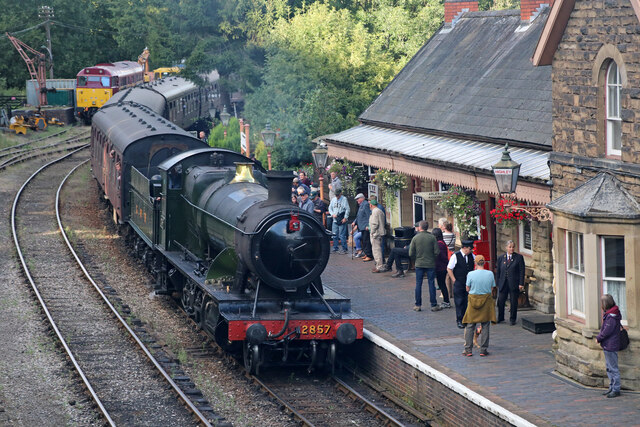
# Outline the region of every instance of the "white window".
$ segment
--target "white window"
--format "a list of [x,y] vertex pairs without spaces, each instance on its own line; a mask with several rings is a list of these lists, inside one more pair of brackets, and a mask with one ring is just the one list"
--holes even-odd
[[624,237],[601,237],[602,278],[602,288],[603,294],[611,294],[619,308],[624,322],[627,318],[626,301],[625,260]]
[[521,221],[518,226],[519,230],[519,250],[521,253],[531,255],[532,253],[532,241],[531,222],[527,221]]
[[583,318],[585,317],[585,308],[584,287],[585,283],[584,264],[583,236],[581,233],[567,232],[566,246],[567,260],[566,266],[568,309],[569,314]]
[[607,82],[606,99],[607,111],[607,128],[606,132],[607,146],[607,155],[621,156],[621,139],[622,135],[621,124],[621,113],[620,104],[621,82],[618,66],[613,60],[608,67],[606,80]]

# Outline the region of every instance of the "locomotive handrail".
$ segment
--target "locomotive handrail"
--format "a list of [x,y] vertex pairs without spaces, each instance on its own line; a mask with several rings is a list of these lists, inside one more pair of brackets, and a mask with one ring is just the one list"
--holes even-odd
[[219,221],[241,233],[248,236],[256,235],[261,232],[263,225],[257,231],[253,232],[246,232],[240,229],[234,225],[201,208],[190,201],[183,195],[180,197],[187,202],[190,206],[207,215],[214,219]]

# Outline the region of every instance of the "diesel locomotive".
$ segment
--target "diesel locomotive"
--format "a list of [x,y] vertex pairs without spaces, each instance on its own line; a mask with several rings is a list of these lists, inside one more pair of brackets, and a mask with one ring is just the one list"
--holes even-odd
[[95,114],[92,125],[91,160],[93,174],[113,209],[114,220],[130,229],[133,250],[145,263],[155,278],[156,293],[172,295],[179,300],[185,312],[225,350],[243,355],[245,367],[250,373],[257,373],[261,366],[280,364],[334,367],[337,345],[348,345],[363,336],[363,321],[351,311],[351,300],[322,285],[321,276],[329,258],[329,239],[324,227],[312,216],[292,205],[290,201],[292,172],[266,172],[262,167],[236,152],[209,147],[162,116],[159,105],[148,106],[134,102],[136,88],[127,96],[111,102]]
[[144,70],[142,66],[136,62],[130,61],[122,61],[111,63],[101,63],[91,67],[84,68],[76,75],[76,114],[84,123],[89,124],[93,115],[115,94],[119,91],[129,87],[132,87],[144,81]]

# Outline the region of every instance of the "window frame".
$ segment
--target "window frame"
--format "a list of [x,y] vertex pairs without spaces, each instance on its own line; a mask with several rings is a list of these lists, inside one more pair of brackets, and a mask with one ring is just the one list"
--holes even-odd
[[[607,156],[611,156],[620,157],[622,144],[621,117],[621,94],[622,84],[619,66],[614,60],[611,60],[607,67],[605,75],[605,117],[606,127],[605,125],[606,152]],[[613,148],[613,138],[614,122],[619,126],[618,136],[620,140],[620,149]],[[615,82],[611,83],[609,80],[612,69],[615,65],[616,77]],[[611,90],[615,90],[616,96],[616,100],[612,101],[610,94]],[[615,105],[610,105],[611,102],[615,102]],[[615,114],[611,113],[613,109]]]
[[[625,307],[626,309],[626,300],[627,298],[626,293],[627,289],[626,282],[626,258],[625,261],[625,276],[622,278],[605,276],[606,272],[605,242],[605,239],[617,238],[623,240],[623,248],[624,246],[624,236],[614,235],[599,235],[599,246],[600,264],[601,270],[600,274],[601,294],[603,295],[609,293],[606,287],[606,281],[618,281],[624,283],[625,303]],[[621,323],[626,326],[628,325],[628,318],[623,317]],[[620,301],[616,300],[616,304],[620,307]],[[627,314],[625,309],[624,313]],[[621,315],[623,312],[621,309]]]
[[525,222],[529,224],[531,236],[531,248],[527,249],[524,245],[525,240],[524,235],[524,229],[525,221],[523,221],[518,223],[519,252],[526,255],[533,255],[533,234],[532,225],[530,221]]
[[[582,233],[571,231],[567,231],[565,234],[565,246],[566,263],[565,267],[567,300],[567,313],[582,320],[586,320],[586,301],[585,296],[586,280],[584,268],[584,234]],[[574,296],[574,287],[573,278],[578,277],[582,278],[582,305],[584,312],[579,311],[573,308]],[[569,268],[572,264],[570,257],[574,252],[569,248],[572,241],[571,235],[575,235],[582,238],[577,238],[578,246],[578,252],[581,253],[578,268],[580,269],[576,270]]]

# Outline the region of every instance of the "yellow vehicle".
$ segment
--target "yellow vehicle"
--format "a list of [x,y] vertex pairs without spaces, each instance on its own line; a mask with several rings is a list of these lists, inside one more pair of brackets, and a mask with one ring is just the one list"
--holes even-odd
[[45,117],[39,116],[25,117],[21,115],[19,116],[15,116],[10,119],[9,129],[13,130],[17,134],[21,134],[26,135],[28,128],[35,130],[45,130],[47,127],[47,122]]
[[154,73],[154,80],[156,80],[169,76],[174,76],[180,73],[180,67],[161,67],[163,68],[158,68],[153,71]]

